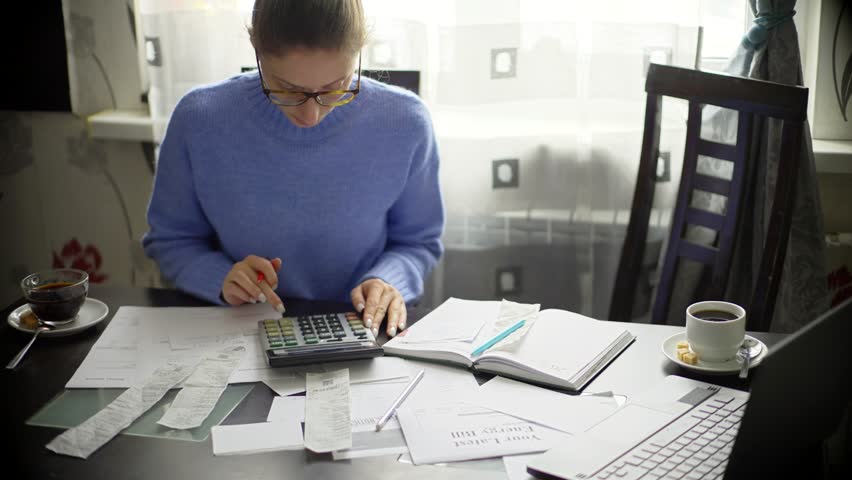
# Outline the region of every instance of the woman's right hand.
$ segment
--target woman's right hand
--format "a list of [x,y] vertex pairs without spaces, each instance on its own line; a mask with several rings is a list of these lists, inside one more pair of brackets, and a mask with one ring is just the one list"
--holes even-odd
[[[222,296],[226,303],[233,305],[238,305],[246,303],[269,302],[278,312],[283,313],[284,309],[283,303],[275,292],[278,286],[278,277],[277,272],[281,269],[282,262],[280,258],[275,258],[271,260],[253,255],[249,255],[234,265],[225,278],[222,287]],[[258,281],[258,274],[262,274],[265,279]]]

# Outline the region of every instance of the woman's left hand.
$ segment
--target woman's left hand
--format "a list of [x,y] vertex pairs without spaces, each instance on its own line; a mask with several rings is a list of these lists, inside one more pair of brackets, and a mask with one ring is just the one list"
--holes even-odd
[[374,335],[378,335],[378,330],[386,316],[388,318],[387,333],[392,338],[397,332],[403,330],[406,326],[407,315],[405,303],[402,296],[395,287],[377,278],[373,278],[365,281],[351,291],[351,297],[352,303],[356,310],[361,313],[365,326],[372,329]]

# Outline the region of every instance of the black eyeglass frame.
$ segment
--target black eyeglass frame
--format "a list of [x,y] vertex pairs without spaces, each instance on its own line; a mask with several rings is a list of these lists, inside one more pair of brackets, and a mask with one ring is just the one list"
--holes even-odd
[[[357,96],[360,91],[361,69],[361,53],[359,52],[357,85],[354,89],[313,92],[307,92],[295,90],[279,90],[269,89],[263,77],[258,55],[256,52],[256,63],[262,89],[267,98],[274,104],[282,106],[297,106],[302,105],[312,98],[320,105],[333,107],[340,106],[350,103]],[[277,93],[290,95],[297,94],[302,94],[302,100],[297,103],[283,103],[275,100],[276,98],[273,94]],[[329,104],[325,104],[320,100],[320,96],[325,95],[344,95],[350,93],[353,95],[343,101],[333,102]]]

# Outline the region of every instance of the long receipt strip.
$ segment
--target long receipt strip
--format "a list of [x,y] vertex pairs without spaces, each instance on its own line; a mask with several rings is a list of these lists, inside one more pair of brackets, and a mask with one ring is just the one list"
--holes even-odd
[[143,382],[142,386],[134,386],[128,389],[111,403],[81,424],[64,432],[52,440],[46,447],[57,453],[86,459],[95,451],[110,440],[161,399],[167,391],[174,387],[189,376],[196,364],[189,362],[170,362],[155,370],[153,374]]
[[202,360],[184,383],[182,388],[164,415],[157,423],[170,428],[181,429],[187,429],[199,427],[214,408],[221,395],[227,387],[229,378],[240,362],[246,351],[241,338],[239,343],[222,348],[214,352]]
[[304,441],[305,447],[317,453],[322,453],[351,448],[352,444],[352,432],[350,420],[350,396],[349,373],[348,368],[336,371],[316,374],[310,373],[306,375],[305,428],[305,436]]

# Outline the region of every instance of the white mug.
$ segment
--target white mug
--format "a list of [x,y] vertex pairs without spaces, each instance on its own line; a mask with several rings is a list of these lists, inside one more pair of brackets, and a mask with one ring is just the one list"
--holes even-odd
[[[720,301],[702,301],[690,305],[686,311],[686,338],[691,350],[696,353],[699,359],[708,362],[724,362],[734,358],[745,337],[746,311],[740,306],[732,303]],[[711,311],[722,312],[716,319],[699,318],[702,312],[706,313]]]

